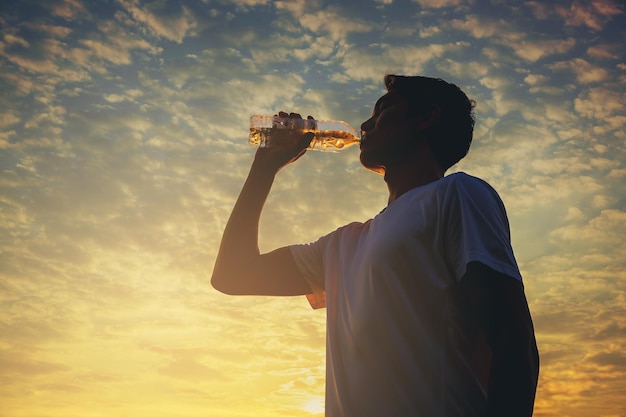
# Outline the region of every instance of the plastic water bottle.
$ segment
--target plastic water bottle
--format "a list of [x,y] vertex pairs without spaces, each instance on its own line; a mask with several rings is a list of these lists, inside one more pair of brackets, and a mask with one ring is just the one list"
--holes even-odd
[[360,142],[361,132],[356,130],[347,123],[342,121],[324,120],[300,119],[276,116],[267,116],[255,115],[250,117],[250,128],[249,143],[255,146],[264,147],[271,147],[273,141],[280,136],[280,133],[286,129],[296,130],[302,133],[312,132],[314,136],[308,148],[312,150],[317,150],[329,152],[337,152]]

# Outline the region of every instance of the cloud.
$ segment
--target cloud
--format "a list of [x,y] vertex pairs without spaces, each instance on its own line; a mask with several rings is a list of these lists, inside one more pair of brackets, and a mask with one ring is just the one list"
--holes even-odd
[[569,26],[586,26],[595,30],[601,30],[602,26],[600,21],[600,17],[595,14],[593,7],[586,7],[580,3],[574,2],[569,8],[561,7],[557,7],[557,14],[561,16]]
[[619,59],[618,51],[620,46],[612,44],[600,44],[602,45],[597,45],[587,48],[587,54],[591,57],[598,59],[608,59],[606,60],[615,59]]
[[553,17],[559,18],[563,20],[565,25],[574,27],[583,26],[596,31],[602,30],[603,26],[613,17],[624,13],[623,8],[612,0],[593,0],[590,2],[573,1],[568,7],[553,3],[534,1],[527,2],[525,5],[531,8],[536,18],[543,20],[547,20]]
[[294,59],[301,61],[313,60],[318,64],[329,63],[341,53],[341,48],[336,40],[329,36],[312,36],[308,34],[302,35],[273,35],[266,39],[258,40],[258,47],[252,47],[249,53],[252,59],[243,56],[240,51],[233,49],[222,51],[215,49],[212,50],[211,54],[222,54],[224,51],[233,57],[225,57],[228,63],[234,59],[239,59],[239,66],[243,63],[253,72],[257,73],[261,72],[265,72],[265,68],[271,67],[280,64],[293,64]]
[[319,0],[277,0],[275,3],[276,8],[280,10],[285,10],[292,14],[294,17],[299,18],[308,13],[314,12],[319,10],[321,5]]
[[583,225],[575,225],[567,226],[556,229],[550,233],[551,239],[558,239],[563,241],[576,242],[586,247],[594,247],[613,248],[610,252],[621,253],[626,249],[626,244],[621,237],[626,233],[626,212],[614,209],[607,209],[601,211],[600,215]]
[[19,356],[15,358],[6,359],[3,353],[3,357],[0,361],[0,367],[2,374],[12,376],[16,375],[34,377],[39,375],[65,371],[66,371],[70,368],[61,364],[37,360],[29,361],[25,361]]
[[193,358],[182,354],[181,356],[173,360],[167,365],[159,368],[159,371],[165,375],[176,378],[180,378],[186,380],[199,380],[224,379],[222,372],[215,370]]
[[119,103],[127,101],[135,101],[139,97],[145,94],[141,90],[135,89],[125,90],[124,94],[119,94],[113,93],[104,95],[105,100],[110,103]]
[[316,33],[327,33],[333,40],[338,41],[345,40],[348,34],[353,33],[358,33],[369,32],[375,28],[371,23],[362,21],[345,15],[338,10],[330,9],[327,9],[312,13],[306,13],[299,17],[299,21],[302,27]]
[[618,308],[616,312],[612,309],[608,309],[604,312],[606,323],[596,328],[591,336],[592,340],[596,341],[607,342],[619,341],[621,339],[626,337],[626,326],[625,324],[615,319],[624,313],[623,308]]
[[566,70],[574,73],[578,82],[585,84],[597,83],[606,80],[609,76],[609,71],[602,67],[596,66],[581,58],[575,58],[569,61],[561,61],[550,65],[549,67],[554,70]]
[[432,36],[434,36],[440,33],[441,33],[441,29],[439,27],[435,26],[430,26],[432,27],[428,27],[421,29],[420,28],[419,34],[420,38],[428,38]]
[[52,37],[59,38],[65,38],[72,33],[72,29],[64,26],[53,25],[37,22],[25,22],[24,25],[25,26],[44,33]]
[[472,4],[473,0],[411,0],[416,3],[417,3],[424,8],[431,8],[436,9],[455,6],[463,5],[468,4]]
[[[556,97],[562,96],[565,93],[566,89],[555,83],[546,75],[540,74],[530,73],[524,78],[524,82],[530,86],[529,91],[533,94],[539,94],[548,95]],[[554,103],[552,105],[546,104],[548,106],[548,110],[557,110],[559,107],[558,113],[560,113],[560,119],[563,120],[567,118],[563,112],[571,113],[571,108],[563,108],[563,106],[555,106]]]
[[607,89],[602,87],[592,88],[581,93],[574,101],[574,107],[577,113],[584,117],[599,120],[609,120],[617,115],[622,114],[624,107],[623,103],[626,98],[626,95],[617,91]]
[[399,47],[389,44],[382,44],[370,45],[366,48],[351,48],[347,50],[341,64],[349,78],[362,81],[366,80],[376,83],[380,82],[382,75],[390,72],[394,73],[415,74],[422,73],[426,64],[435,59],[444,57],[449,53],[462,50],[468,45],[464,42],[446,44],[430,44],[424,47],[418,46],[409,46]]
[[6,112],[8,113],[4,113],[0,114],[0,129],[3,129],[13,125],[21,121],[21,119],[17,116],[16,116],[14,112]]
[[185,37],[190,35],[194,35],[197,25],[197,21],[188,8],[184,6],[177,7],[171,2],[161,2],[153,1],[146,4],[140,4],[140,0],[118,0],[121,5],[128,11],[135,20],[146,25],[156,36],[161,37],[180,44]]
[[[312,312],[303,298],[227,297],[212,290],[208,282],[222,231],[254,156],[254,149],[246,143],[249,115],[283,109],[361,124],[384,89],[381,76],[388,71],[441,76],[458,84],[478,101],[475,142],[468,158],[456,167],[492,182],[507,205],[514,243],[539,338],[543,366],[536,415],[597,416],[622,406],[623,372],[625,286],[623,185],[625,178],[624,52],[618,46],[624,8],[616,1],[530,2],[511,6],[503,0],[467,15],[471,1],[355,2],[300,0],[271,2],[263,0],[181,2],[128,0],[100,2],[50,1],[43,12],[32,2],[13,2],[11,14],[2,15],[0,94],[0,230],[0,297],[5,308],[0,316],[0,403],[18,414],[44,414],[49,403],[66,404],[58,413],[79,415],[96,404],[102,413],[153,414],[171,409],[203,415],[308,415],[302,404],[323,393],[324,312]],[[337,154],[311,152],[279,173],[261,218],[259,247],[264,251],[288,244],[310,241],[349,221],[369,219],[387,204],[387,190],[381,177],[362,170],[356,147]]]
[[26,121],[24,125],[25,128],[31,128],[40,127],[41,124],[47,122],[56,125],[61,125],[65,124],[65,119],[64,117],[67,112],[66,108],[62,106],[48,106],[45,111],[37,114],[29,120]]
[[105,100],[111,103],[117,103],[128,100],[129,99],[125,96],[116,94],[108,94],[104,96]]
[[239,7],[250,7],[263,5],[267,5],[269,2],[269,0],[231,0],[232,3]]
[[596,31],[600,31],[605,23],[610,17],[624,13],[620,7],[615,4],[612,0],[592,0],[591,5],[578,2],[573,2],[569,8],[558,6],[556,8],[556,12],[560,17],[564,19],[566,25],[571,26],[585,26]]
[[488,39],[493,40],[495,44],[501,44],[513,49],[518,56],[528,61],[534,62],[544,57],[555,54],[562,54],[568,51],[576,44],[576,40],[572,37],[565,39],[543,39],[534,41],[526,34],[515,26],[500,19],[496,19],[477,15],[469,15],[463,19],[455,19],[450,22],[450,27],[467,33],[474,38],[479,39]]
[[533,62],[550,55],[566,53],[576,45],[576,40],[572,37],[565,39],[548,39],[534,40],[530,39],[528,35],[508,23],[498,19],[486,18],[474,15],[469,15],[464,20],[456,19],[449,24],[452,28],[466,32],[476,39],[488,39],[493,40],[495,44],[501,44],[513,49],[516,55],[528,61]]
[[619,368],[626,371],[626,354],[620,351],[614,351],[612,352],[603,352],[595,354],[589,357],[588,360],[595,363],[599,365],[605,365],[614,368]]
[[[54,37],[45,37],[56,35],[59,30],[53,28],[51,33],[48,26],[42,30],[27,43],[19,42],[23,49],[15,50],[0,46],[0,53],[16,65],[28,71],[47,75],[45,84],[50,85],[66,82],[77,82],[89,80],[91,75],[86,71],[94,71],[102,74],[107,72],[106,63],[114,65],[128,65],[133,62],[134,54],[138,51],[146,51],[150,54],[158,54],[162,50],[129,32],[115,21],[111,20],[100,20],[97,26],[98,31],[91,32],[91,34],[78,38],[75,43],[69,44]],[[11,39],[13,43],[18,42],[18,37],[14,35]],[[41,29],[40,25],[35,28]]]
[[56,74],[59,70],[58,65],[50,59],[35,59],[24,56],[18,54],[5,52],[4,48],[0,44],[0,54],[15,65],[33,73],[50,74]]
[[573,38],[569,38],[564,40],[547,40],[532,42],[533,41],[510,42],[507,43],[514,51],[520,57],[528,61],[534,62],[547,56],[566,53],[576,45],[576,40]]
[[84,6],[80,0],[63,0],[59,3],[54,3],[50,6],[52,15],[61,17],[70,22],[80,16],[89,16],[89,14]]
[[592,5],[595,10],[600,14],[604,16],[616,16],[624,13],[623,6],[617,4],[612,0],[592,0]]
[[580,175],[589,174],[592,170],[599,169],[605,170],[619,166],[618,162],[612,160],[601,158],[578,157],[573,156],[565,158],[553,157],[549,159],[538,159],[533,161],[531,165],[533,169],[547,175],[561,174]]
[[525,7],[526,6],[531,8],[535,17],[541,20],[546,20],[550,16],[552,11],[552,7],[548,4],[544,2],[537,1],[529,1],[525,3]]
[[490,70],[489,66],[484,63],[477,61],[459,61],[454,59],[448,58],[437,63],[437,68],[444,74],[448,74],[457,79],[462,79],[468,76],[479,78],[487,76]]
[[86,39],[79,42],[89,51],[91,56],[101,58],[115,65],[127,65],[131,63],[131,57],[128,49],[121,49],[121,50],[114,45],[95,40]]
[[4,40],[8,45],[15,44],[16,44],[22,47],[27,48],[30,46],[28,42],[24,39],[18,36],[8,33],[7,32],[4,36]]
[[463,20],[455,19],[450,23],[451,27],[468,33],[473,37],[477,39],[485,38],[489,38],[498,33],[504,33],[504,22],[474,15],[469,15]]

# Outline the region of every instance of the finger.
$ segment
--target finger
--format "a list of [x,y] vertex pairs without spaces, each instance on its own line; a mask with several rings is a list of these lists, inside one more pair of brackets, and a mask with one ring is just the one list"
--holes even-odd
[[291,118],[295,118],[300,119],[302,118],[300,114],[296,113],[293,113],[293,112],[289,114],[290,119]]
[[309,120],[315,120],[313,116],[310,115],[306,118]]
[[281,117],[289,117],[289,114],[285,112],[281,111],[279,111],[278,116]]
[[310,133],[303,134],[298,144],[301,149],[291,160],[290,163],[293,163],[305,154],[307,150],[310,143],[314,136],[313,133],[308,132]]
[[314,135],[312,132],[308,132],[301,136],[300,142],[299,144],[306,149],[310,144],[314,137]]

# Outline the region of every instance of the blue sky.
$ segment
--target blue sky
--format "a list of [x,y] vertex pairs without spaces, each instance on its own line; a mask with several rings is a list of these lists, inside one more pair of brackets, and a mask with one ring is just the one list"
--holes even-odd
[[[342,119],[358,128],[383,92],[384,73],[437,76],[457,84],[477,101],[474,143],[467,158],[453,168],[486,178],[500,193],[509,211],[513,240],[537,330],[543,365],[536,410],[536,416],[622,416],[626,374],[626,197],[625,192],[626,10],[620,1],[388,0],[375,1],[258,0],[146,1],[21,1],[0,5],[0,329],[0,411],[5,416],[128,415],[173,416],[320,415],[324,378],[324,312],[310,310],[303,298],[226,297],[210,288],[209,279],[222,231],[255,151],[247,142],[249,116],[287,110],[326,119]],[[368,219],[384,207],[387,196],[382,178],[360,168],[356,147],[335,155],[311,151],[295,165],[281,172],[268,201],[261,225],[261,249],[310,241],[350,221]]]

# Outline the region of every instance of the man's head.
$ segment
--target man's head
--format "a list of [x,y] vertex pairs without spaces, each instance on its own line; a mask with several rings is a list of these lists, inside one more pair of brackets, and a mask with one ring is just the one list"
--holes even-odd
[[463,91],[457,86],[440,79],[418,76],[385,75],[384,80],[388,92],[399,95],[408,101],[407,118],[419,117],[436,119],[426,130],[421,133],[426,139],[433,154],[440,166],[444,171],[456,163],[466,155],[472,142],[474,122],[473,110],[475,102],[469,99]]

